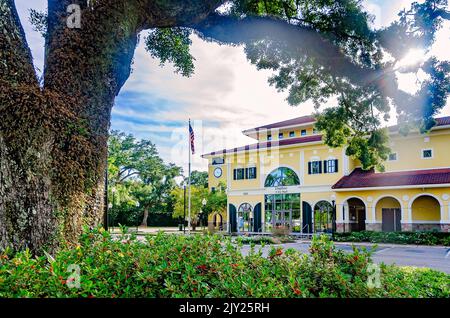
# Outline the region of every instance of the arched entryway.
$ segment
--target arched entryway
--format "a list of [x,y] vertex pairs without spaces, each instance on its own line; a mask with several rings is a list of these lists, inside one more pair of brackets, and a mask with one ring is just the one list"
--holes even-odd
[[219,213],[215,213],[213,216],[213,225],[214,229],[221,230],[219,231],[223,230],[223,218],[221,214]]
[[381,220],[382,224],[381,229],[385,232],[401,231],[401,204],[396,198],[388,196],[389,197],[384,197],[378,200],[375,204],[375,217],[377,221]]
[[432,195],[425,194],[417,197],[413,199],[411,206],[411,214],[412,220],[414,224],[414,228],[418,230],[427,230],[435,228],[438,230],[441,217],[441,205],[439,201]]
[[347,200],[348,210],[348,220],[350,231],[362,231],[366,229],[365,223],[366,219],[366,208],[365,203],[360,199],[354,197]]
[[253,210],[252,206],[248,203],[242,203],[239,207],[237,213],[237,228],[238,232],[252,232],[254,227],[253,224]]
[[314,209],[314,233],[331,233],[333,229],[333,207],[331,203],[325,200],[322,200],[315,204]]

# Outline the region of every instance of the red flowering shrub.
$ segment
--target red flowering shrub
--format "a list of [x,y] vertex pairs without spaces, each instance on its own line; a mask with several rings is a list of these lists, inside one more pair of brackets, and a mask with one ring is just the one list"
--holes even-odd
[[[242,245],[234,243],[231,239],[215,236],[199,235],[187,236],[158,234],[139,241],[135,236],[111,237],[109,233],[101,230],[95,230],[82,235],[79,247],[63,248],[53,256],[33,257],[26,251],[14,254],[9,251],[0,252],[0,297],[228,297],[449,297],[449,275],[426,269],[404,269],[393,266],[380,266],[380,286],[371,287],[368,283],[370,276],[370,252],[355,249],[351,254],[336,249],[325,237],[313,240],[311,247],[311,254],[307,255],[296,251],[273,248],[265,258],[261,251],[253,247],[247,256],[241,254]],[[120,241],[127,238],[131,241],[125,245]]]

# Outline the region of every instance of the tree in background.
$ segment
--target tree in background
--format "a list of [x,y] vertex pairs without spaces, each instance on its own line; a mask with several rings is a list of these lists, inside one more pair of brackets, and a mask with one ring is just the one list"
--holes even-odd
[[[191,222],[193,231],[202,221],[207,220],[208,215],[215,212],[223,213],[226,209],[227,197],[224,184],[222,182],[215,190],[210,192],[203,184],[191,185]],[[186,218],[188,218],[188,197],[184,202],[184,188],[178,187],[171,192],[175,202],[173,218],[184,218],[185,209],[186,207]],[[205,199],[207,204],[203,205],[203,204]]]
[[207,203],[203,210],[207,215],[214,213],[219,213],[223,215],[226,211],[227,203],[227,198],[226,187],[224,183],[220,182],[219,184],[214,190],[209,193]]
[[[143,218],[138,222],[142,226],[147,226],[147,221],[149,214],[156,211],[160,212],[170,213],[171,203],[170,193],[176,185],[175,178],[181,174],[181,168],[171,163],[167,164],[160,157],[154,144],[147,140],[138,140],[132,135],[117,131],[112,131],[109,140],[108,146],[109,150],[108,165],[108,177],[110,185],[109,193],[109,197],[119,201],[113,203],[119,205],[121,210],[130,212],[130,216],[126,220],[136,225],[138,221],[137,218],[139,214]],[[115,194],[111,193],[115,188]]]
[[[199,171],[195,170],[191,172],[191,178],[190,183],[191,181],[191,185],[202,186],[206,188],[208,187],[208,172],[204,171]],[[183,182],[186,186],[188,183],[188,177],[185,177],[183,181]]]
[[[190,221],[192,229],[194,231],[199,223],[203,207],[203,200],[208,199],[209,191],[208,189],[202,186],[196,185],[191,185],[191,204]],[[184,188],[178,187],[172,190],[172,195],[174,199],[175,203],[174,208],[173,218],[184,218],[185,215],[187,220],[189,219],[188,210],[188,198],[186,192],[186,202],[184,199]]]

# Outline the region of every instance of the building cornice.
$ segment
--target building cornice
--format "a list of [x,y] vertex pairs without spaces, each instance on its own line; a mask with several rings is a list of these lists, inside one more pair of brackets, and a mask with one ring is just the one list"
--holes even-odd
[[450,184],[424,184],[422,185],[414,185],[392,186],[388,186],[372,187],[350,188],[343,188],[333,189],[333,191],[338,192],[359,191],[383,190],[387,190],[406,189],[417,189],[438,188],[446,188],[450,187]]

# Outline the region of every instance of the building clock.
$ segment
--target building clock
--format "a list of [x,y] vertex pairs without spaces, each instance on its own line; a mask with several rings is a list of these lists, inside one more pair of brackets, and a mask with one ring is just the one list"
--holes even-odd
[[218,167],[217,168],[216,167],[214,171],[214,175],[216,178],[220,178],[222,175],[222,169]]

